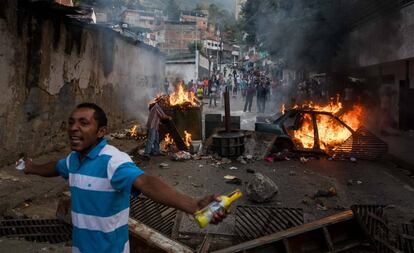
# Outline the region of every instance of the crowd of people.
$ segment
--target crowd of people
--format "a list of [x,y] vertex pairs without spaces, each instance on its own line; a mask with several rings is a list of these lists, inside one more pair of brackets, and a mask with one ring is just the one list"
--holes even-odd
[[224,92],[227,90],[231,95],[231,99],[243,99],[244,103],[244,112],[251,112],[254,98],[255,96],[257,99],[257,113],[264,113],[266,108],[266,102],[270,100],[271,90],[275,83],[271,81],[266,72],[258,69],[253,69],[248,71],[237,69],[233,69],[229,74],[225,68],[224,71],[212,74],[210,78],[206,77],[196,81],[192,80],[186,83],[178,78],[172,81],[165,79],[164,92],[168,94],[171,92],[171,88],[175,89],[176,85],[184,85],[185,89],[194,93],[201,99],[206,98],[209,100],[209,107],[217,107],[219,103],[223,108],[224,104]]

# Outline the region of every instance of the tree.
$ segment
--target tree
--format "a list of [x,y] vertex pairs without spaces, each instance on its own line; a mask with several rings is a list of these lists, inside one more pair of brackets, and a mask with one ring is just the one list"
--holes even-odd
[[195,53],[196,47],[197,45],[197,50],[202,54],[204,55],[205,53],[205,51],[201,41],[195,41],[188,43],[188,49],[189,49],[191,53]]

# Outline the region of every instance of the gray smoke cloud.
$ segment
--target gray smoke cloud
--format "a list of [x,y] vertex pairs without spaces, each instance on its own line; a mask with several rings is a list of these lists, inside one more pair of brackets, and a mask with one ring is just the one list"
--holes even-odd
[[382,24],[358,36],[358,43],[369,49],[365,44],[372,43],[372,38],[377,38],[376,43],[381,44],[381,51],[377,54],[380,58],[390,53],[394,46],[398,46],[401,40],[399,33],[400,14],[397,10],[401,6],[399,1],[384,0],[380,1],[369,0],[363,1],[310,0],[248,0],[244,8],[245,31],[255,40],[249,42],[254,42],[276,59],[283,59],[288,67],[308,71],[327,72],[332,71],[333,62],[339,53],[344,56],[342,62],[355,55],[355,48],[344,48],[344,42],[354,29],[358,29],[366,23],[378,22]]

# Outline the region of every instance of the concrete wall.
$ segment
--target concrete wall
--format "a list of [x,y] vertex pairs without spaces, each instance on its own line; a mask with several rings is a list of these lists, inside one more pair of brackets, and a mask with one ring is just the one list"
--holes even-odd
[[383,16],[358,27],[350,33],[344,45],[346,52],[350,52],[348,56],[351,63],[361,67],[369,66],[386,62],[391,62],[414,57],[414,3],[389,16]]
[[[392,93],[391,97],[392,103],[391,108],[393,120],[398,123],[400,120],[399,116],[402,108],[399,107],[411,107],[412,105],[407,103],[403,106],[400,100],[401,95],[404,93],[408,94],[408,101],[414,101],[414,97],[412,97],[414,86],[414,4],[411,4],[393,13],[390,12],[355,28],[347,37],[343,46],[343,50],[339,53],[337,70],[341,70],[344,66],[350,70],[351,74],[368,80],[371,94],[378,97],[384,90],[386,86],[392,87]],[[409,86],[401,90],[400,83],[407,81],[407,76],[410,81]]]
[[165,58],[158,50],[142,44],[127,40],[111,30],[93,25],[75,24],[67,18],[57,15],[51,10],[44,10],[40,13],[29,10],[17,10],[17,0],[3,0],[0,4],[0,153],[0,165],[15,160],[20,152],[27,152],[33,156],[66,146],[66,121],[74,106],[81,102],[96,102],[107,112],[112,129],[123,125],[128,118],[137,118],[144,121],[147,113],[147,102],[152,97],[154,89],[158,88],[164,78]]

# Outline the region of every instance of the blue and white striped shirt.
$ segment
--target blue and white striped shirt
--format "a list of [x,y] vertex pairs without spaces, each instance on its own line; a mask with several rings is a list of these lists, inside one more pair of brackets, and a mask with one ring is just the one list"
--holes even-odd
[[69,179],[69,184],[71,193],[73,236],[72,240],[73,245],[72,252],[93,253],[112,253],[129,252],[128,229],[129,204],[131,189],[136,178],[144,173],[143,171],[136,166],[127,154],[110,145],[103,139],[100,143],[91,150],[82,161],[80,161],[78,152],[71,152],[66,158],[59,161],[56,168],[60,175],[66,179]]

